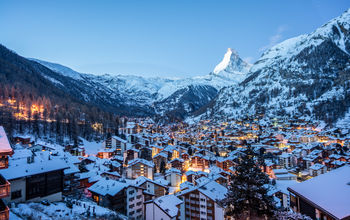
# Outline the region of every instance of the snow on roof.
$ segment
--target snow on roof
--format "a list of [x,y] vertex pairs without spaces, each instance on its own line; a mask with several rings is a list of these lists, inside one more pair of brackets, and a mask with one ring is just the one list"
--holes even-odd
[[186,181],[180,184],[180,190],[182,190],[187,189],[194,186],[195,185],[191,182]]
[[34,156],[34,161],[31,163],[27,163],[27,159],[23,159],[11,160],[9,163],[9,167],[6,169],[0,170],[0,174],[2,174],[6,179],[10,180],[37,174],[49,172],[53,171],[66,169],[69,168],[69,164],[68,166],[64,161],[59,158],[53,158],[55,157],[51,157],[50,161],[48,158],[46,159],[35,157]]
[[103,178],[97,182],[87,189],[90,191],[104,196],[107,195],[114,196],[120,192],[122,190],[130,185],[129,183],[113,180],[111,179]]
[[80,171],[77,166],[72,163],[68,163],[66,164],[70,167],[69,168],[64,170],[64,174],[66,175],[70,174],[79,173]]
[[291,191],[300,195],[309,200],[318,206],[337,218],[342,219],[346,217],[350,216],[350,199],[350,166],[348,165],[331,171],[325,174],[320,175],[311,179],[298,184],[292,186],[287,189]]
[[212,181],[198,188],[199,191],[211,199],[215,201],[224,199],[225,198],[228,191],[227,188],[218,183],[214,181]]
[[9,155],[13,154],[13,151],[8,140],[7,136],[3,127],[1,125],[0,127],[0,154],[11,154]]
[[169,181],[168,181],[163,178],[158,178],[153,181],[160,184],[160,185],[164,185],[165,186],[169,185]]
[[112,136],[112,138],[117,140],[123,143],[127,143],[127,140],[121,138],[117,136]]
[[150,167],[154,167],[154,163],[152,161],[148,161],[144,159],[140,158],[136,158],[136,159],[131,160],[128,165],[128,166],[132,166],[138,163],[141,163]]
[[171,174],[174,173],[181,175],[181,171],[179,169],[173,168],[169,168],[171,169],[167,169],[166,172],[166,176]]
[[321,169],[321,168],[325,167],[325,165],[318,163],[313,164],[315,165],[310,166],[310,169],[317,170]]
[[163,187],[167,187],[168,182],[167,184],[162,184],[161,182],[155,181],[152,180],[148,178],[143,176],[141,176],[137,177],[134,181],[136,186],[140,186],[146,182],[149,182]]
[[162,196],[155,199],[154,202],[156,204],[165,212],[172,218],[176,216],[177,216],[179,210],[177,206],[178,205],[184,202],[174,195],[164,195],[166,196]]

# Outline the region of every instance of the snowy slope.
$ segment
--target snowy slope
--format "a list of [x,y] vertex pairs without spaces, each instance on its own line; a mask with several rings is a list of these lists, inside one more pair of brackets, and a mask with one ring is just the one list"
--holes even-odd
[[348,110],[350,98],[350,17],[350,9],[341,15],[309,34],[302,35],[285,41],[277,45],[266,51],[256,63],[251,67],[249,72],[244,80],[239,85],[225,88],[219,93],[214,102],[204,115],[209,115],[209,117],[239,117],[249,114],[262,113],[273,116],[299,116],[308,117],[325,120],[328,122],[334,122],[343,117]]
[[[176,79],[171,79],[156,77],[144,77],[129,75],[112,75],[108,74],[102,75],[98,75],[79,73],[69,68],[61,65],[35,59],[31,59],[58,73],[58,76],[43,76],[56,84],[69,90],[86,101],[94,103],[97,102],[101,105],[121,107],[127,111],[132,107],[134,112],[138,112],[142,115],[158,114],[163,115],[169,112],[177,112],[182,118],[195,111],[212,100],[220,89],[228,85],[235,85],[242,81],[243,77],[248,71],[249,65],[242,60],[234,50],[229,49],[225,55],[224,59],[219,65],[222,69],[204,76],[199,76],[190,78]],[[67,80],[68,77],[71,81]]]

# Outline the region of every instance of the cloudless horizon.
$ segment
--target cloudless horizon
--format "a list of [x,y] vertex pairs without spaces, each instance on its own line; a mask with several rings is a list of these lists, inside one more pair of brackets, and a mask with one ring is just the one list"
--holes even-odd
[[311,32],[333,18],[339,16],[350,7],[350,0],[324,0],[320,1],[312,0],[281,1],[277,0],[259,1],[130,1],[38,1],[23,1],[14,0],[12,1],[0,1],[0,26],[1,30],[0,43],[23,56],[58,63],[71,68],[79,72],[99,74],[130,74],[143,76],[188,77],[209,74],[220,61],[228,48],[232,48],[238,52],[241,58],[251,63],[257,60],[264,50],[286,39]]

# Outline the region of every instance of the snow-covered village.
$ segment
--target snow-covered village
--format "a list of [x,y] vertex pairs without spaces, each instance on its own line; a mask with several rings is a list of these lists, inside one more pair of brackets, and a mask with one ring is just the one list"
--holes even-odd
[[350,4],[347,0],[301,1],[231,2],[223,1],[219,4],[210,1],[194,2],[185,1],[169,2],[147,1],[134,3],[114,1],[99,2],[79,1],[23,1],[0,2],[0,26],[4,32],[0,39],[0,220],[102,219],[163,220],[350,220]]

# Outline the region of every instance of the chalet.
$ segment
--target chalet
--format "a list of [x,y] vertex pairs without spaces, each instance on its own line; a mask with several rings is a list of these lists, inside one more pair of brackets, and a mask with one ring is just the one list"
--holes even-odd
[[122,156],[127,147],[128,141],[120,137],[116,136],[112,136],[102,143],[102,146],[105,148],[111,148],[115,150],[116,155],[121,156]]
[[179,216],[181,216],[180,211],[180,205],[184,202],[174,195],[166,195],[155,199],[151,201],[145,202],[145,209],[146,215],[145,215],[147,220],[160,220],[158,219],[167,220],[175,220],[179,219]]
[[173,168],[166,170],[165,177],[165,179],[169,182],[171,186],[176,187],[177,187],[181,184],[182,180],[182,175],[180,170]]
[[[9,156],[13,155],[13,151],[11,147],[4,129],[1,125],[0,128],[0,171],[6,170],[8,167],[8,156]],[[11,195],[12,197],[12,194],[10,194],[11,190],[10,183],[3,175],[0,175],[0,219],[8,220],[9,218],[9,210],[8,206],[4,203],[3,199],[5,199]]]
[[281,169],[273,169],[272,174],[272,178],[278,180],[296,180],[297,178],[297,176],[288,172],[289,171],[283,168]]
[[184,160],[182,159],[176,158],[170,161],[170,163],[171,167],[179,170],[182,171],[184,170]]
[[279,165],[282,167],[286,168],[290,168],[294,166],[295,164],[293,159],[293,155],[290,153],[283,152],[282,154],[278,156],[279,161]]
[[98,205],[109,208],[127,216],[130,219],[144,219],[144,205],[143,207],[144,199],[143,188],[138,187],[134,185],[130,181],[122,180],[117,181],[106,178],[100,180],[87,189],[92,193],[92,198]]
[[131,148],[129,148],[125,151],[124,152],[123,159],[124,157],[124,164],[128,164],[129,162],[129,161],[137,159],[139,156],[139,150],[135,148],[129,147]]
[[220,206],[218,202],[226,197],[227,191],[228,189],[214,181],[211,181],[203,185],[192,187],[182,191],[176,195],[183,201],[184,201],[181,205],[181,210],[185,210],[180,215],[179,219],[206,219],[210,220],[219,219],[224,219],[224,207]]
[[115,149],[109,148],[103,148],[99,150],[97,154],[97,157],[103,159],[109,159],[113,157],[116,153]]
[[33,141],[31,136],[15,136],[14,138],[13,136],[13,140],[16,144],[29,145],[30,145],[34,143],[34,141]]
[[325,165],[317,163],[315,163],[315,164],[309,167],[309,170],[310,176],[314,176],[313,177],[323,174],[327,172],[327,167]]
[[[10,160],[8,169],[0,171],[0,173],[11,183],[11,198],[5,199],[9,202],[42,201],[40,200],[46,199],[52,201],[58,201],[62,200],[62,194],[64,183],[64,169],[70,168],[65,162],[60,159],[49,156],[45,158],[33,155],[27,158],[15,157]],[[16,150],[14,156],[17,153]]]
[[102,173],[101,176],[101,177],[108,178],[114,180],[118,180],[122,177],[121,176],[118,172],[115,171],[113,172],[106,171]]
[[[149,195],[153,195],[151,197],[151,199],[155,197],[155,198],[163,196],[166,194],[168,187],[168,186],[163,184],[158,181],[154,181],[150,179],[143,176],[141,176],[136,179],[135,180],[135,185],[144,189]],[[145,201],[147,201],[146,198]]]
[[225,171],[229,171],[229,168],[235,166],[234,157],[228,157],[224,158],[222,157],[218,157],[216,161],[216,166],[224,170]]
[[135,179],[140,176],[144,176],[150,179],[153,179],[153,171],[154,163],[140,158],[138,158],[130,161],[127,167],[127,177],[131,179]]
[[350,166],[344,166],[339,168],[305,181],[301,183],[288,187],[288,191],[290,192],[290,207],[296,212],[304,214],[309,216],[313,219],[342,220],[350,220],[350,187],[349,183],[350,175]]
[[157,167],[157,168],[158,173],[161,165],[161,163],[162,163],[166,164],[167,162],[167,154],[162,152],[161,152],[157,154],[153,157],[153,161],[156,167]]

